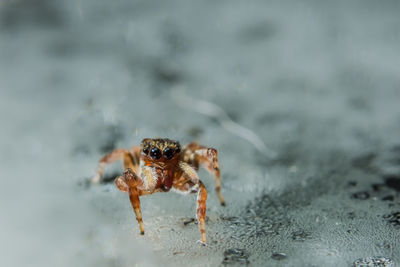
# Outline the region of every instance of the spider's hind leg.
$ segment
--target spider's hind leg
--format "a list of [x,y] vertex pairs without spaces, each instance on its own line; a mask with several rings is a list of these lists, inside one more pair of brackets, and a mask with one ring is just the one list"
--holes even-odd
[[184,149],[184,156],[183,160],[196,168],[200,165],[206,169],[210,173],[215,177],[216,183],[216,192],[221,204],[221,205],[225,206],[225,201],[223,196],[221,192],[221,184],[220,171],[218,161],[218,154],[216,149],[203,146],[199,145],[196,143],[189,143]]

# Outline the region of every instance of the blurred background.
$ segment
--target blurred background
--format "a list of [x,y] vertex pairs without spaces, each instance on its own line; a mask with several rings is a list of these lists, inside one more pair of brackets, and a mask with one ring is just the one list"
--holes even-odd
[[[1,171],[0,204],[2,215],[0,222],[1,266],[366,266],[397,266],[400,262],[400,107],[400,1],[225,1],[186,1],[0,0],[0,161]],[[108,168],[103,182],[95,186],[88,182],[93,175],[100,157],[116,148],[137,145],[145,137],[167,137],[185,144],[194,140],[218,150],[227,207],[221,207],[215,194],[213,178],[203,169],[198,173],[208,189],[207,222],[208,246],[202,247],[196,242],[200,237],[197,225],[191,221],[195,213],[195,196],[183,196],[172,193],[147,196],[141,199],[146,235],[141,236],[127,195],[117,190],[110,181],[122,171],[122,164],[117,163]]]

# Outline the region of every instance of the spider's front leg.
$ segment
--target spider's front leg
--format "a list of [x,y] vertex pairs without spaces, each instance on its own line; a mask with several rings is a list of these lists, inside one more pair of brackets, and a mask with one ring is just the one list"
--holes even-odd
[[216,149],[202,146],[195,142],[187,145],[184,149],[184,155],[183,160],[196,168],[200,165],[202,166],[210,173],[215,177],[216,183],[216,192],[222,206],[225,206],[225,201],[223,196],[221,192],[221,184],[220,171],[218,161],[218,154]]
[[201,241],[204,245],[206,242],[205,225],[206,211],[206,207],[207,193],[206,189],[204,185],[201,181],[199,181],[198,188],[197,202],[196,215],[198,221],[201,234]]
[[140,201],[139,196],[142,195],[142,191],[138,189],[142,184],[141,179],[129,168],[124,171],[124,176],[120,176],[115,179],[115,183],[118,189],[124,192],[128,192],[129,194],[130,201],[136,216],[139,226],[140,232],[143,236],[144,230],[141,211],[140,206]]
[[203,183],[199,179],[195,170],[190,166],[186,163],[181,162],[180,166],[184,173],[178,180],[174,182],[173,186],[175,189],[184,193],[197,193],[197,197],[196,216],[201,234],[201,243],[206,244],[205,220],[206,216],[206,209],[207,191]]

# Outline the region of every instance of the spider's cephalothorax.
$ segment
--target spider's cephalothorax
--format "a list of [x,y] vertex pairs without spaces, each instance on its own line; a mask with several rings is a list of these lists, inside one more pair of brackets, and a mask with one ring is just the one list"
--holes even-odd
[[99,182],[103,173],[105,166],[119,159],[123,160],[125,169],[124,175],[116,178],[115,183],[119,190],[123,191],[128,193],[139,225],[141,234],[144,234],[144,230],[141,213],[139,196],[150,194],[157,192],[168,192],[171,188],[183,193],[198,193],[196,215],[201,233],[201,242],[206,243],[205,226],[205,222],[207,191],[204,185],[199,179],[197,173],[198,167],[202,166],[216,178],[216,189],[221,205],[226,205],[221,192],[220,172],[219,170],[217,152],[215,149],[201,146],[194,142],[189,144],[182,148],[178,142],[173,140],[162,138],[153,139],[147,138],[142,141],[141,146],[136,146],[130,149],[117,149],[103,157],[100,161],[96,176],[91,180],[94,182]]
[[141,145],[142,151],[142,155],[144,155],[143,159],[151,159],[152,161],[156,161],[165,162],[170,160],[175,157],[175,158],[180,155],[181,149],[179,142],[168,139],[150,139],[148,138],[143,140]]
[[181,148],[179,142],[167,139],[143,139],[141,146],[140,164],[139,175],[144,183],[144,189],[148,191],[156,190],[169,191],[172,186],[174,175],[179,174],[179,164]]

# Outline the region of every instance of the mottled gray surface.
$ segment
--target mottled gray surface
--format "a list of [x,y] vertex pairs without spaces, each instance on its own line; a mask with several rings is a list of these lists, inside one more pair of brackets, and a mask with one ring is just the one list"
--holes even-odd
[[[384,262],[398,267],[400,261],[400,75],[400,3],[396,1],[195,1],[102,1],[0,0],[0,148],[1,181],[0,192],[1,266],[221,266],[348,266]],[[93,175],[98,159],[113,148],[137,145],[143,137],[167,136],[185,143],[195,140],[218,149],[222,172],[223,190],[228,206],[220,207],[213,189],[213,178],[202,169],[199,174],[209,190],[207,221],[208,247],[203,247],[195,242],[200,238],[196,223],[184,223],[194,216],[195,197],[161,193],[141,198],[146,236],[141,236],[127,197],[110,183],[91,186],[84,182]],[[224,110],[232,120],[259,136],[269,150],[265,153],[246,139],[234,134],[226,123],[201,113],[197,106],[180,102],[187,97],[212,102]],[[121,164],[116,164],[107,171],[107,178],[121,171]]]

